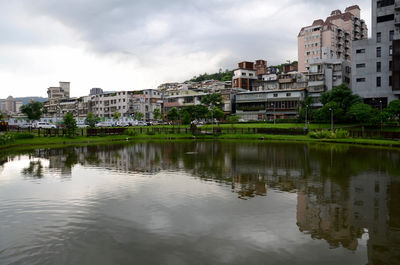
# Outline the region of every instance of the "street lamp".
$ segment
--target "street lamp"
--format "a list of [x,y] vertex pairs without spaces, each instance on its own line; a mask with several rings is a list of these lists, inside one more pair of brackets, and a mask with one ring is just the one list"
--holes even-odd
[[333,122],[333,109],[331,108],[328,109],[331,111],[331,129],[333,132],[333,125],[334,127]]
[[379,101],[380,105],[380,127],[382,133],[383,122],[382,117],[382,100]]
[[306,105],[305,108],[306,106],[305,120],[305,127],[307,130],[307,120],[308,116],[307,118],[308,114],[308,107],[310,106]]
[[273,116],[274,124],[276,124],[275,117],[275,107],[274,103],[271,104],[273,108]]

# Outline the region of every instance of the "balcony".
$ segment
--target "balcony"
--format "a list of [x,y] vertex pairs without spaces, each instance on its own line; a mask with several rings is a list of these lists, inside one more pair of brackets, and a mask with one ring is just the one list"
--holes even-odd
[[279,83],[292,83],[293,82],[293,78],[281,78],[280,80],[279,78]]
[[400,11],[400,0],[396,0],[395,3],[395,9],[396,11]]
[[399,26],[400,24],[400,13],[396,13],[395,18],[395,25]]

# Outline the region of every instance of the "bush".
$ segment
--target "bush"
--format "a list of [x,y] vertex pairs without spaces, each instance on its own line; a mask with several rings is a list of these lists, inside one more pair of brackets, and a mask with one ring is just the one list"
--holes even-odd
[[310,138],[319,139],[339,139],[348,138],[350,135],[348,131],[341,129],[340,129],[333,131],[325,130],[317,131],[313,131],[308,134]]
[[35,137],[34,134],[28,133],[17,133],[13,135],[15,139],[33,139]]
[[336,137],[338,139],[348,138],[350,137],[350,133],[347,130],[339,129],[335,131]]
[[138,134],[138,132],[136,130],[132,129],[127,129],[124,131],[124,135],[133,136],[137,136]]
[[155,135],[155,132],[153,131],[149,131],[145,134],[150,135]]
[[0,134],[0,145],[3,145],[11,143],[15,140],[15,138],[12,134],[6,133],[4,134]]

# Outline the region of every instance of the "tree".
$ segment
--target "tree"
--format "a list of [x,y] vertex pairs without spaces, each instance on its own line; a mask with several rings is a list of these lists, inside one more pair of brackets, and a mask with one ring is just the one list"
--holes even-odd
[[0,120],[1,122],[4,118],[4,116],[2,112],[0,112]]
[[172,108],[167,114],[167,116],[168,120],[172,122],[176,122],[179,118],[179,114],[177,109],[176,108]]
[[116,120],[117,120],[121,118],[121,113],[117,112],[114,112],[113,115],[113,119]]
[[330,102],[335,102],[339,105],[338,107],[344,110],[345,114],[351,107],[351,106],[357,103],[362,103],[362,101],[361,97],[352,93],[352,92],[346,85],[342,84],[342,85],[335,87],[330,91],[328,91],[324,93],[322,93],[321,98],[321,102],[324,106]]
[[77,128],[76,120],[75,119],[72,113],[68,113],[64,116],[63,121],[63,123],[66,129],[66,132],[68,137],[72,137],[75,135]]
[[208,94],[202,97],[201,99],[201,103],[207,106],[211,106],[209,105],[216,106],[221,106],[223,99],[222,100],[222,95],[220,93],[217,93],[213,94]]
[[396,118],[399,119],[400,117],[400,100],[393,100],[389,105],[386,110],[392,118]]
[[89,112],[86,118],[85,122],[89,127],[90,128],[94,128],[96,124],[100,121],[100,118],[92,113],[93,112]]
[[181,115],[180,115],[182,118],[182,123],[186,125],[190,124],[192,120],[192,118],[190,114],[186,111],[183,111]]
[[41,117],[43,113],[42,111],[43,107],[43,104],[40,102],[34,102],[24,105],[20,108],[21,112],[27,115],[28,119],[31,120],[39,120]]
[[335,122],[342,120],[344,116],[344,111],[337,102],[331,101],[324,106],[313,114],[315,119],[316,120],[320,122],[330,122],[331,120],[331,114],[332,116],[331,110],[333,110],[333,118]]
[[154,119],[156,120],[160,120],[162,119],[162,115],[161,110],[157,108],[157,109],[154,110],[153,115]]
[[237,123],[238,123],[238,122],[241,117],[237,115],[231,115],[227,117],[227,121],[231,124],[232,124],[232,129],[234,128],[234,124]]
[[135,115],[136,120],[140,121],[144,118],[144,114],[140,112],[136,112]]
[[371,106],[363,103],[356,103],[358,104],[354,104],[349,110],[348,115],[350,117],[355,121],[363,124],[368,123],[370,123],[372,118],[373,118],[373,110]]
[[224,113],[220,108],[216,107],[214,107],[212,111],[211,109],[212,115],[212,117],[218,120],[220,120],[224,117]]

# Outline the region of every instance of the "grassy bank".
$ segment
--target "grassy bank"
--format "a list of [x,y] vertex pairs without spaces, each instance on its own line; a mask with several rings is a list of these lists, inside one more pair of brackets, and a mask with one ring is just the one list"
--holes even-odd
[[314,139],[304,135],[277,135],[255,134],[233,134],[211,135],[197,135],[187,134],[181,133],[183,134],[154,134],[156,135],[141,134],[134,136],[119,135],[91,137],[77,137],[73,138],[59,137],[36,137],[32,139],[20,139],[8,144],[0,146],[0,150],[4,151],[17,149],[21,150],[26,149],[51,148],[80,145],[107,144],[121,142],[141,140],[177,140],[181,139],[200,140],[246,140],[269,141],[310,142],[319,143],[337,143],[375,146],[400,148],[400,141],[391,140],[369,139],[354,138],[336,139]]

